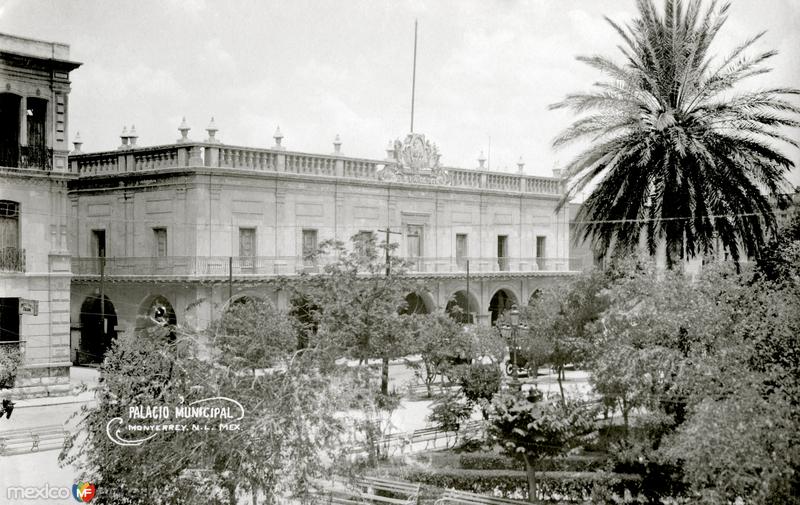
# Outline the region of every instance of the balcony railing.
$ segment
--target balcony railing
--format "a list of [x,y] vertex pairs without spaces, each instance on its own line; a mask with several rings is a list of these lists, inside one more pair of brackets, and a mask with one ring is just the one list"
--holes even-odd
[[[322,257],[310,262],[300,257],[231,257],[219,256],[209,257],[172,256],[168,257],[140,257],[72,258],[72,272],[74,276],[99,276],[102,270],[105,276],[136,276],[147,277],[170,276],[207,277],[256,275],[260,276],[293,275],[301,273],[321,273],[325,265],[333,262],[336,258]],[[557,258],[487,258],[421,257],[417,258],[405,258],[409,264],[409,274],[465,274],[469,265],[470,274],[578,271],[584,268],[583,259]]]
[[0,247],[0,271],[21,272],[25,272],[25,250],[15,247]]
[[[279,150],[233,146],[222,144],[188,142],[172,145],[166,145],[96,153],[81,154],[70,156],[71,171],[82,176],[94,176],[168,169],[201,167],[259,172],[280,172],[311,177],[333,177],[346,179],[379,180],[379,173],[392,161],[346,157],[341,155],[325,155]],[[562,181],[556,178],[488,171],[483,169],[468,169],[448,167],[444,169],[449,176],[442,184],[453,187],[481,189],[508,192],[560,196],[563,190]]]
[[48,171],[52,171],[53,157],[53,150],[43,147],[35,146],[2,145],[0,148],[0,166],[14,168],[38,169]]

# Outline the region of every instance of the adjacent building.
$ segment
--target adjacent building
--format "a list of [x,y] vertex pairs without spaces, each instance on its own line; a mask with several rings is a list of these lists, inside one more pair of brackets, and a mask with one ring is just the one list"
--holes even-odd
[[70,344],[69,340],[70,256],[68,245],[68,182],[77,177],[68,171],[68,98],[70,90],[69,73],[81,65],[69,60],[69,46],[0,34],[0,350],[6,357],[18,351],[22,352],[22,364],[15,385],[24,386],[28,394],[59,394],[69,388]]

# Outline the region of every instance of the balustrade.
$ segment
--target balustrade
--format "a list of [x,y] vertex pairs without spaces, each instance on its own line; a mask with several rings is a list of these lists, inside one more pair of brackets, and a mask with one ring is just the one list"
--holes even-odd
[[[86,176],[163,169],[198,164],[213,168],[231,168],[256,171],[285,172],[301,175],[339,177],[376,180],[383,162],[365,159],[357,159],[334,155],[329,156],[285,151],[277,149],[262,149],[203,143],[181,143],[174,145],[113,151],[102,153],[74,155],[70,157],[73,172]],[[560,195],[562,191],[562,180],[516,174],[454,168],[446,168],[450,186],[532,194]]]

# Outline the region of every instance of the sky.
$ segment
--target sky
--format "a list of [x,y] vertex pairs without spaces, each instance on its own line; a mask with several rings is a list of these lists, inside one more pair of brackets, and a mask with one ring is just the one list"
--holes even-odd
[[[562,99],[566,93],[586,90],[602,76],[574,59],[578,55],[604,54],[618,58],[618,38],[602,16],[625,22],[635,15],[635,0],[353,0],[231,1],[191,0],[0,0],[0,32],[70,44],[71,58],[84,64],[71,74],[70,137],[79,131],[86,151],[115,149],[123,126],[136,125],[140,146],[173,143],[179,136],[177,128],[184,116],[191,127],[190,139],[205,140],[205,128],[213,115],[218,129],[217,138],[228,144],[269,148],[276,126],[280,126],[287,149],[325,154],[333,151],[332,140],[339,133],[346,155],[382,159],[388,142],[409,133],[414,20],[419,22],[414,130],[438,145],[443,165],[474,168],[482,150],[492,170],[514,171],[521,156],[528,174],[552,175],[552,169],[564,165],[575,152],[552,150],[552,139],[575,118],[567,111],[550,111],[547,106]],[[748,37],[767,29],[755,50],[778,49],[771,74],[748,83],[753,88],[778,85],[800,87],[800,0],[734,0],[728,21],[712,50],[723,55]],[[800,167],[800,150],[783,150]],[[800,186],[800,168],[789,175],[792,183]]]

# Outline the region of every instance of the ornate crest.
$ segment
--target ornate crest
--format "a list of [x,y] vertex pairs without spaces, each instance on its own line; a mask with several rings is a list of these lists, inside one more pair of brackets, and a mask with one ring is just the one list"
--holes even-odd
[[440,156],[437,146],[426,139],[424,135],[416,133],[409,133],[404,141],[396,140],[389,152],[390,160],[378,176],[383,180],[417,183],[438,184],[446,184],[449,179],[447,172],[440,167],[439,162]]

